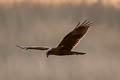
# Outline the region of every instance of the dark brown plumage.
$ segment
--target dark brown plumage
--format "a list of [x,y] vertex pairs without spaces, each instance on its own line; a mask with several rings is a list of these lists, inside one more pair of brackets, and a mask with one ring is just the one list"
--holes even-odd
[[89,21],[85,20],[81,25],[80,22],[76,25],[75,29],[70,32],[70,33],[65,36],[61,42],[56,48],[53,48],[49,49],[51,48],[41,47],[28,47],[16,46],[19,47],[22,49],[26,49],[26,50],[30,49],[41,50],[48,50],[47,54],[47,58],[49,55],[56,55],[60,56],[69,55],[83,55],[87,53],[79,52],[71,51],[73,47],[75,47],[80,40],[85,34],[86,33],[87,33],[89,26],[90,28],[91,23]]

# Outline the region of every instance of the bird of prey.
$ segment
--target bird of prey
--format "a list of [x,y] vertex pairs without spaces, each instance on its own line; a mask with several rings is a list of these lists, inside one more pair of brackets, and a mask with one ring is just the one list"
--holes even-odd
[[77,44],[83,36],[87,33],[88,29],[91,25],[92,24],[88,21],[86,20],[80,24],[80,21],[76,26],[70,33],[65,36],[59,45],[55,48],[40,47],[34,47],[36,46],[32,47],[34,46],[26,47],[25,47],[17,45],[17,47],[21,48],[22,49],[31,50],[29,49],[38,50],[48,50],[46,56],[48,57],[50,55],[64,56],[65,55],[82,55],[87,54],[83,52],[79,52],[73,51],[72,50]]

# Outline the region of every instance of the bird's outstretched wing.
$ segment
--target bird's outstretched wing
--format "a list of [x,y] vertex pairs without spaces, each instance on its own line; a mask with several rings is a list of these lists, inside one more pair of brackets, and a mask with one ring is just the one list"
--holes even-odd
[[85,20],[81,25],[80,22],[76,25],[75,29],[65,36],[64,38],[58,46],[59,47],[63,48],[61,49],[71,50],[76,44],[77,46],[77,44],[82,37],[84,36],[91,24],[89,21]]
[[16,46],[22,49],[26,49],[27,50],[31,49],[36,50],[47,50],[51,48],[41,47],[37,47],[33,46],[29,47],[25,47],[17,45]]

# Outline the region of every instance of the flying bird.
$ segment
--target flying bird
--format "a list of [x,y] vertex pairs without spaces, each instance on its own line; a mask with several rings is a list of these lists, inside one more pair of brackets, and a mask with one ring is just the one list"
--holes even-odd
[[32,46],[28,47],[25,47],[17,45],[17,47],[21,48],[22,49],[31,50],[29,49],[38,50],[47,50],[47,52],[46,56],[48,57],[50,55],[64,56],[67,55],[83,55],[87,53],[81,52],[72,51],[72,49],[76,46],[83,36],[87,33],[88,29],[91,25],[92,24],[88,21],[86,20],[80,24],[80,21],[73,30],[65,36],[58,46],[55,48],[41,47]]

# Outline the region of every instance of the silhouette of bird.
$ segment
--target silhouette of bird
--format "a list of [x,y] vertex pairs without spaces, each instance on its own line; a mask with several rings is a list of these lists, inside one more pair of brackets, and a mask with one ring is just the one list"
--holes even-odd
[[85,34],[86,32],[87,34],[88,29],[91,25],[91,23],[89,21],[85,20],[81,25],[80,22],[78,23],[74,29],[75,30],[73,30],[68,34],[64,37],[60,44],[55,48],[40,47],[33,46],[29,47],[25,47],[17,45],[17,47],[20,47],[18,48],[29,50],[29,49],[38,50],[48,50],[46,56],[48,57],[50,55],[64,56],[65,55],[83,55],[87,53],[81,52],[72,51],[72,50],[77,44],[80,40]]

